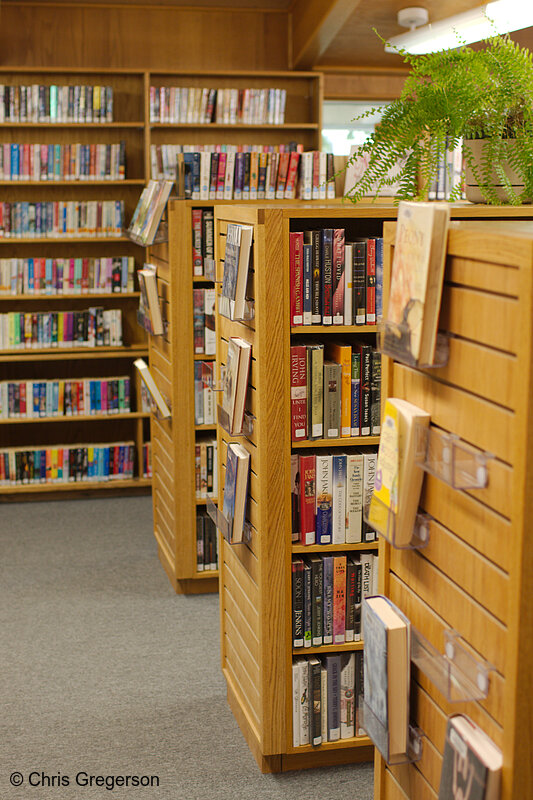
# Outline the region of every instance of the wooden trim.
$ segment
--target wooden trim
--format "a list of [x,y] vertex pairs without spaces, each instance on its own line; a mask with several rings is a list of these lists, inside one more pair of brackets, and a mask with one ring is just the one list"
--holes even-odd
[[292,7],[290,17],[291,22],[292,66],[296,68],[306,68],[314,66],[322,55],[326,51],[339,31],[355,10],[359,4],[360,0],[296,0]]

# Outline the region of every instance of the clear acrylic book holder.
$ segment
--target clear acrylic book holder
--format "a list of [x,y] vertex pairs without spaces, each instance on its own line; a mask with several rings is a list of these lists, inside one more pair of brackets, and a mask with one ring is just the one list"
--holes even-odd
[[422,671],[449,702],[462,702],[486,699],[490,683],[490,672],[494,669],[492,665],[470,651],[458,633],[451,629],[444,629],[444,654],[440,653],[421,633],[411,626],[411,662]]
[[416,424],[415,431],[415,463],[425,471],[441,480],[456,489],[481,489],[486,487],[488,483],[488,462],[493,456],[488,453],[477,450],[466,444],[456,435],[431,426],[429,428]]
[[[206,507],[206,511],[209,517],[212,519],[216,526],[228,543],[233,544],[240,544],[241,542],[231,542],[232,536],[231,523],[228,518],[224,516],[222,510],[217,507],[211,498],[207,498]],[[249,522],[245,521],[243,529],[243,537],[242,542],[247,543],[251,540],[251,526]]]
[[377,513],[373,515],[372,522],[368,516],[370,505],[364,506],[363,513],[365,522],[397,549],[420,549],[428,545],[430,535],[430,528],[431,516],[423,512],[417,512],[411,531],[410,536],[406,537],[404,532],[400,530],[397,524],[397,514],[373,494],[371,503],[375,505]]
[[385,760],[390,765],[397,765],[417,762],[422,757],[424,733],[416,726],[408,725],[407,749],[405,753],[390,753],[390,738],[388,728],[380,722],[365,701],[363,696],[358,706],[359,727],[363,728]]
[[219,314],[233,321],[250,321],[254,319],[255,315],[255,304],[254,300],[250,299],[245,300],[244,312],[242,316],[236,316],[231,305],[231,301],[228,298],[221,294],[219,297]]

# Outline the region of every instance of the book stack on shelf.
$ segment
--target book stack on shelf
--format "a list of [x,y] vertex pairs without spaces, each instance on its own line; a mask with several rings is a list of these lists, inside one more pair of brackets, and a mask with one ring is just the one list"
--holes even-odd
[[65,144],[5,144],[0,149],[0,181],[58,181],[81,180],[112,180],[116,181],[125,179],[125,140],[110,144],[83,144],[79,143]]
[[288,145],[207,145],[199,151],[198,145],[153,145],[151,151],[151,170],[153,178],[176,180],[178,196],[194,200],[292,200],[297,197],[306,200],[335,199],[334,164],[333,154],[317,151],[304,151],[302,144],[292,143]]
[[215,123],[229,125],[279,125],[284,123],[287,91],[282,88],[243,89],[231,88],[165,86],[161,87],[150,86],[150,122],[208,124]]
[[0,84],[0,123],[8,122],[23,123],[83,123],[114,122],[114,90],[112,85],[69,84],[46,84],[38,83],[14,85]]
[[0,259],[0,295],[76,295],[122,293],[132,293],[134,288],[134,259],[131,255],[93,258],[84,257],[70,258],[37,257]]
[[196,518],[196,530],[197,556],[196,567],[198,572],[215,572],[218,568],[218,545],[216,527],[212,519],[204,512],[199,512]]
[[134,242],[143,246],[149,246],[153,244],[161,222],[173,185],[173,181],[157,181],[151,180],[142,192],[128,228],[128,235]]

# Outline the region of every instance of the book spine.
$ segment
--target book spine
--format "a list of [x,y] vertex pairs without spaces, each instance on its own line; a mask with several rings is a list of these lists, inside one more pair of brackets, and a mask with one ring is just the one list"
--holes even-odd
[[352,351],[351,393],[351,437],[360,436],[360,415],[361,393],[361,361],[359,352]]
[[328,454],[316,454],[316,542],[320,545],[332,544],[332,456]]
[[370,419],[371,435],[379,435],[381,431],[380,417],[381,413],[381,353],[376,350],[372,350],[371,357],[371,372],[370,395]]
[[324,399],[324,438],[339,438],[340,432],[340,419],[341,397],[340,385],[341,379],[341,365],[331,362],[324,362],[324,377],[323,381]]
[[310,564],[304,561],[303,584],[304,582],[304,647],[307,648],[312,646],[312,577]]
[[346,498],[346,543],[353,544],[361,542],[362,530],[363,486],[363,464],[364,460],[362,454],[351,454],[347,455]]
[[315,519],[316,507],[315,490],[316,474],[315,455],[300,455],[300,470],[301,490],[300,499],[301,503],[300,516],[300,540],[302,544],[307,545],[315,544]]
[[311,558],[312,605],[311,614],[312,646],[321,646],[323,642],[323,563],[319,556]]
[[323,588],[324,586],[323,603],[324,618],[323,625],[323,641],[324,645],[333,644],[333,556],[324,556],[323,561]]
[[304,745],[309,744],[310,726],[309,676],[308,660],[302,657],[299,661],[300,685],[300,734],[299,732],[300,745]]
[[360,424],[360,436],[367,436],[371,434],[370,395],[371,376],[372,362],[372,347],[369,345],[360,345],[359,350],[361,358],[361,401]]
[[291,326],[303,325],[303,232],[289,232],[289,260],[290,266],[291,304]]
[[320,231],[316,230],[311,232],[312,256],[312,316],[311,320],[312,324],[322,324],[322,279],[321,250],[321,236]]
[[314,746],[322,744],[321,723],[321,666],[320,661],[316,658],[311,658],[308,663],[309,675],[309,682],[310,708],[309,712],[310,720],[310,743]]
[[322,234],[321,249],[322,292],[322,324],[327,325],[331,325],[333,321],[333,306],[332,302],[333,280],[333,229],[323,229],[321,233]]
[[383,238],[376,238],[376,273],[375,296],[375,303],[376,323],[382,322],[383,317]]
[[333,575],[333,604],[334,608],[333,615],[333,624],[334,644],[341,644],[345,642],[345,620],[346,598],[346,556],[334,556]]
[[346,739],[354,737],[355,733],[355,699],[354,695],[355,683],[355,653],[348,653],[340,655],[340,739]]
[[332,518],[332,540],[333,544],[345,544],[345,523],[346,517],[345,510],[346,488],[346,454],[332,455],[332,507],[333,511]]
[[326,663],[328,683],[328,741],[337,741],[340,737],[340,655],[328,655],[326,658]]
[[293,648],[304,647],[304,582],[303,578],[304,566],[302,559],[294,559],[292,563],[292,620]]
[[312,245],[308,244],[303,244],[303,325],[311,325],[312,317],[312,299],[311,295],[312,285]]
[[355,325],[364,325],[366,322],[366,240],[354,242],[352,250],[353,260],[353,270],[352,283],[353,289],[352,312],[355,318]]
[[334,325],[344,325],[344,297],[345,281],[344,277],[345,263],[345,233],[344,229],[333,229],[332,287],[332,320]]
[[366,324],[376,324],[376,240],[370,237],[367,242],[367,277],[366,300]]
[[304,345],[291,346],[291,429],[292,441],[299,441],[307,438],[307,383],[306,350]]
[[345,618],[345,642],[354,642],[354,613],[356,566],[352,559],[347,559],[346,568],[346,595]]
[[324,346],[321,344],[307,346],[308,358],[308,430],[309,438],[315,439],[322,438],[323,434],[323,390],[324,368]]

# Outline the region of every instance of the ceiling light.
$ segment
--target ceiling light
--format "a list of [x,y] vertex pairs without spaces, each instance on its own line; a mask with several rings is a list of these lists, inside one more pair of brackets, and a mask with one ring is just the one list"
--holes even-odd
[[[385,47],[386,52],[396,52],[396,48],[403,49],[410,53],[419,54],[457,48],[464,42],[468,44],[479,41],[497,33],[505,33],[533,26],[533,3],[524,4],[523,0],[495,0],[482,6],[448,18],[413,29],[409,21],[401,23],[409,25],[412,29],[406,33],[390,38]],[[410,11],[414,9],[403,9]]]

